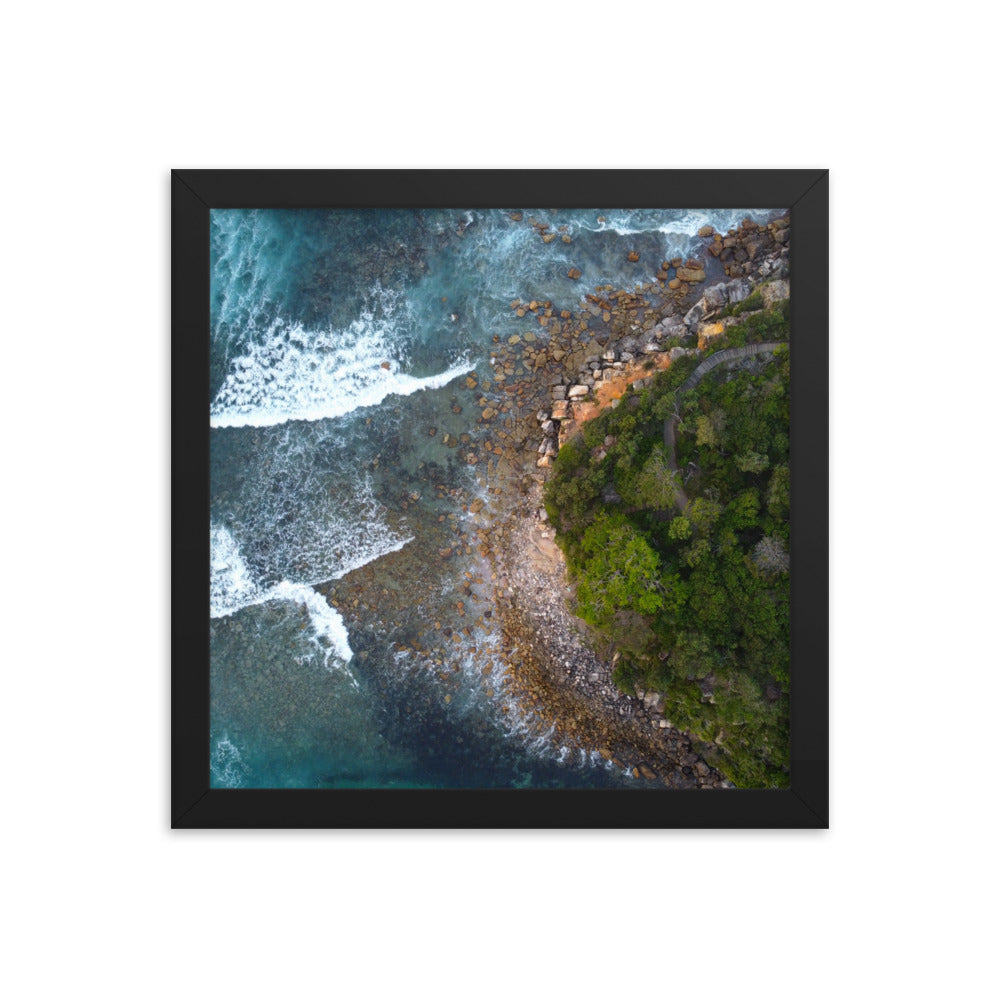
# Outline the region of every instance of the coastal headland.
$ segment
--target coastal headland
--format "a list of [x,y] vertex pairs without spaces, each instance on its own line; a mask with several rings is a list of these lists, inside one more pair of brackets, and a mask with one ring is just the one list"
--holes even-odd
[[[457,495],[463,514],[458,518],[441,517],[438,532],[384,558],[399,565],[399,579],[419,578],[422,558],[445,563],[461,557],[472,561],[454,601],[456,621],[430,621],[417,639],[398,643],[395,653],[404,660],[417,657],[447,685],[439,648],[467,650],[469,669],[522,727],[572,751],[604,758],[642,787],[721,788],[733,785],[714,765],[713,746],[670,721],[659,694],[639,686],[624,690],[612,677],[621,653],[574,614],[574,586],[544,506],[543,491],[560,448],[599,415],[650,385],[655,377],[685,359],[688,370],[718,355],[717,364],[739,364],[726,333],[741,321],[788,298],[790,229],[787,215],[761,226],[748,219],[729,233],[701,230],[702,251],[682,259],[648,261],[629,251],[637,280],[629,288],[604,286],[564,302],[512,299],[509,309],[524,325],[519,333],[493,337],[489,374],[465,375],[462,397],[475,403],[468,432],[456,434],[428,426],[419,431],[452,458],[467,465],[478,485]],[[412,595],[384,588],[384,566],[377,593],[371,567],[362,568],[327,590],[331,604],[346,611],[360,602],[387,623],[404,613]],[[524,214],[513,213],[512,223],[535,227],[540,241],[560,237]],[[571,285],[584,277],[581,268],[566,272]]]

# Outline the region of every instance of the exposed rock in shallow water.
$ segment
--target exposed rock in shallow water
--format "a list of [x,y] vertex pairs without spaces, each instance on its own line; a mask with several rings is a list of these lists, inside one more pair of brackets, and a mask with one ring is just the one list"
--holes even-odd
[[706,272],[700,268],[696,269],[694,268],[682,267],[677,270],[677,276],[682,282],[697,283],[705,280]]

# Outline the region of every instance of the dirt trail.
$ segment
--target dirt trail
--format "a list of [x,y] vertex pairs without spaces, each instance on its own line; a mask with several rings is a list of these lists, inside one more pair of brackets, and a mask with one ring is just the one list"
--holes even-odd
[[[673,415],[664,420],[663,438],[667,453],[668,466],[672,472],[679,473],[676,461],[676,430],[679,420],[679,414],[676,408],[677,400],[681,393],[689,390],[699,383],[705,375],[719,365],[762,353],[771,353],[780,346],[787,346],[787,342],[765,342],[730,348],[713,354],[699,365],[675,393],[675,410]],[[679,479],[675,501],[680,512],[684,513],[689,501]]]

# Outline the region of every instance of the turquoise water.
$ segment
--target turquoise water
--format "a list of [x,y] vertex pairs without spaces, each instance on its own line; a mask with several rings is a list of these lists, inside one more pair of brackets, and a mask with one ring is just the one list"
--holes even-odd
[[[212,582],[211,627],[211,740],[213,785],[226,787],[606,787],[629,783],[602,759],[557,742],[503,686],[497,638],[487,628],[488,571],[474,551],[437,559],[448,528],[465,526],[469,498],[486,495],[488,480],[441,443],[445,435],[475,434],[475,392],[465,385],[469,372],[487,379],[492,339],[524,330],[509,302],[534,298],[572,305],[599,284],[627,287],[649,276],[649,261],[689,255],[702,224],[726,230],[748,215],[762,222],[768,211],[530,210],[519,224],[502,210],[212,210],[211,479]],[[572,240],[545,243],[528,223],[529,216]],[[634,248],[645,263],[628,264],[625,252]],[[584,271],[579,283],[566,277],[571,266]]]

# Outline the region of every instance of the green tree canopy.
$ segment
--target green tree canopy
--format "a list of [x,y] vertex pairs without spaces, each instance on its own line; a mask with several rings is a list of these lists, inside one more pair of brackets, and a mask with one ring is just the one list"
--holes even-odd
[[660,559],[645,539],[622,515],[602,513],[585,532],[582,541],[583,573],[578,585],[577,596],[582,617],[592,624],[608,623],[618,611],[629,610],[644,615],[653,615],[663,609],[665,588],[660,578]]

